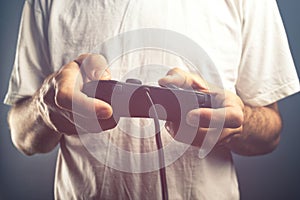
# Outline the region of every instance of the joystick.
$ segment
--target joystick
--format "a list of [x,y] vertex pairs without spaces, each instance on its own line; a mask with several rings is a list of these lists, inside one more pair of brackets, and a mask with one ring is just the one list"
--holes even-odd
[[147,91],[153,100],[154,105],[160,105],[163,109],[158,110],[158,118],[162,120],[171,121],[179,121],[184,118],[189,111],[201,107],[211,107],[211,97],[209,94],[192,90],[181,89],[174,85],[168,85],[164,87],[143,85],[141,81],[137,79],[127,79],[126,83],[113,80],[108,80],[92,81],[85,84],[82,91],[90,97],[93,97],[105,101],[111,105],[113,109],[113,115],[117,117],[134,117],[149,118],[152,116],[148,113],[153,105],[147,96]]

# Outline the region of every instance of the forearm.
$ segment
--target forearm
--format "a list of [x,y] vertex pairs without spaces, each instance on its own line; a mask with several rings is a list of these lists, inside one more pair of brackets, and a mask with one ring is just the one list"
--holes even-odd
[[50,151],[57,145],[60,140],[61,134],[56,132],[47,125],[46,124],[40,112],[39,107],[36,96],[34,96],[25,99],[19,102],[14,106],[11,109],[8,116],[8,122],[11,130],[11,134],[12,140],[15,146],[21,151],[28,155],[31,155],[37,153],[45,153]]
[[282,125],[281,119],[279,114],[277,105],[276,103],[269,106],[263,107],[255,107],[245,106],[244,111],[244,120],[242,132],[233,136],[227,146],[234,152],[238,154],[251,156],[252,155],[259,155],[268,153],[274,150],[278,144],[280,137],[280,133]]

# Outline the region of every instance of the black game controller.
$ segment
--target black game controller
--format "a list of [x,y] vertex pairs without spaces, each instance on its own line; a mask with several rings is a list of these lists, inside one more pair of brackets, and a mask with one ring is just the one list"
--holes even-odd
[[[130,117],[153,118],[150,110],[153,105],[160,105],[156,108],[159,119],[163,120],[176,122],[184,118],[189,111],[201,107],[211,107],[211,96],[208,94],[192,90],[187,90],[181,89],[173,85],[170,85],[166,87],[162,87],[143,85],[138,79],[127,79],[125,83],[112,80],[108,80],[92,81],[84,85],[82,91],[90,97],[93,97],[104,101],[111,105],[113,109],[113,113],[114,117]],[[152,104],[149,99],[149,95],[154,103]]]

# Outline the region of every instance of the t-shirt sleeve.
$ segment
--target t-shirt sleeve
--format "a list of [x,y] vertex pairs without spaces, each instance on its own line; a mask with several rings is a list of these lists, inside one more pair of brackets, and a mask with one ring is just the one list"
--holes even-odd
[[5,98],[4,103],[12,105],[13,104],[20,99],[24,98],[24,97],[33,95],[35,92],[41,85],[46,76],[51,72],[49,57],[49,52],[47,42],[47,15],[45,10],[41,9],[41,1],[36,1],[25,1],[24,5],[19,29],[18,40],[16,50],[15,59],[7,93]]
[[239,95],[245,103],[254,106],[264,106],[275,102],[283,98],[299,91],[299,81],[289,47],[287,38],[280,14],[275,0],[253,0],[249,1],[245,0],[243,7],[243,24],[242,28],[243,42],[242,53],[236,89]]

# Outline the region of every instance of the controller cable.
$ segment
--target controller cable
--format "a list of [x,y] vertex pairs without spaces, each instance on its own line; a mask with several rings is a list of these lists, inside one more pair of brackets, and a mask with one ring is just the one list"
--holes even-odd
[[155,136],[157,148],[158,149],[159,165],[160,169],[159,170],[161,186],[162,198],[162,200],[167,200],[169,199],[168,195],[168,191],[166,175],[165,162],[164,152],[163,149],[160,129],[159,120],[156,108],[155,109],[155,105],[151,97],[149,88],[145,88],[145,91],[148,98],[153,108],[154,113],[154,117],[155,133],[156,133]]

